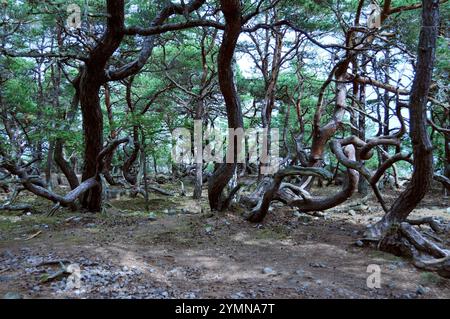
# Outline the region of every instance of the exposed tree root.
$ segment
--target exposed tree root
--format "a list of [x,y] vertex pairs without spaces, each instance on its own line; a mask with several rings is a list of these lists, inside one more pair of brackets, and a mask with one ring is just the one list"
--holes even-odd
[[32,209],[32,206],[28,204],[11,204],[8,203],[0,205],[0,212],[1,210],[18,211],[27,211]]
[[130,141],[127,137],[123,139],[117,139],[112,141],[102,149],[97,158],[97,164],[96,171],[94,176],[85,180],[74,189],[65,195],[63,196],[55,193],[49,190],[44,186],[42,185],[40,180],[37,181],[30,176],[28,172],[24,167],[17,165],[13,159],[8,158],[8,161],[2,162],[2,167],[12,174],[16,175],[25,189],[40,197],[46,198],[56,204],[49,214],[53,214],[61,206],[75,208],[75,201],[82,195],[91,189],[99,186],[100,175],[103,169],[104,159],[107,155],[112,153],[119,145]]
[[[276,173],[271,183],[266,179],[259,185],[254,194],[249,197],[253,200],[262,194],[264,196],[259,197],[258,201],[246,219],[252,222],[259,222],[263,220],[267,213],[271,203],[274,200],[278,200],[293,205],[292,203],[300,198],[291,189],[298,190],[299,187],[285,183],[280,191],[281,184],[284,178],[290,176],[310,176],[321,177],[329,180],[333,175],[325,169],[314,167],[289,167]],[[299,193],[304,195],[303,199],[306,198],[305,191]],[[251,200],[247,200],[248,202],[252,202]]]
[[433,179],[439,182],[448,190],[450,190],[450,179],[443,175],[438,174],[434,174]]
[[[442,248],[437,244],[431,240],[426,238],[408,222],[403,222],[398,225],[394,225],[379,242],[378,246],[380,250],[391,253],[398,256],[404,256],[412,259],[414,265],[418,268],[429,271],[433,271],[446,278],[450,278],[450,251]],[[414,225],[419,225],[424,223],[433,224],[428,221],[419,220],[421,221],[412,221]]]

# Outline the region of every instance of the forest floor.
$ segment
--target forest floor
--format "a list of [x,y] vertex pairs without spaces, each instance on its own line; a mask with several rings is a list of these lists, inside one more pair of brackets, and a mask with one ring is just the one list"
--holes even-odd
[[[378,251],[373,247],[359,247],[355,242],[361,237],[365,227],[382,216],[381,208],[374,202],[356,197],[344,204],[317,217],[297,213],[288,207],[274,207],[264,223],[256,225],[243,221],[242,212],[229,212],[213,215],[207,208],[206,199],[199,204],[188,197],[168,197],[153,195],[150,200],[152,214],[143,212],[144,199],[115,199],[103,214],[78,213],[60,209],[53,218],[45,215],[51,205],[31,197],[36,206],[36,212],[21,215],[16,212],[0,212],[0,296],[31,298],[450,298],[450,281],[432,273],[418,270],[408,260]],[[449,222],[449,199],[442,196],[437,188],[423,202],[420,207],[413,212],[413,216],[435,216]],[[81,286],[71,288],[65,275],[43,283],[62,266],[54,261],[62,261],[64,265],[77,264],[81,269]],[[366,282],[368,275],[367,266],[376,263],[381,269],[381,288],[369,288]],[[443,243],[450,247],[449,233]],[[332,188],[323,188],[320,192],[330,192]],[[390,200],[397,194],[390,191]]]

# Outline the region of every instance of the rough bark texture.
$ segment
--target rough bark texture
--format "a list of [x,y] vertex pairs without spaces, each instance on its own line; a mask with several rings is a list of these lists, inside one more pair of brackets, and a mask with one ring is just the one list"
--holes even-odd
[[418,46],[418,55],[416,67],[416,71],[411,92],[409,105],[410,121],[410,135],[412,142],[414,159],[413,162],[414,169],[411,181],[405,191],[399,196],[383,219],[371,229],[371,236],[380,237],[388,228],[405,220],[407,217],[422,199],[430,188],[433,175],[433,168],[432,145],[426,129],[427,121],[426,110],[427,98],[430,87],[435,56],[436,38],[437,40],[439,21],[439,1],[435,0],[423,0],[422,26]]
[[[218,73],[220,89],[225,101],[229,128],[243,128],[243,123],[242,112],[234,81],[234,76],[232,68],[232,62],[238,38],[241,32],[241,5],[239,0],[221,0],[221,9],[225,17],[226,24],[220,49],[218,60]],[[208,198],[211,209],[216,210],[220,210],[222,205],[222,194],[224,189],[232,177],[237,165],[236,151],[237,145],[237,139],[233,141],[228,140],[227,158],[234,158],[233,163],[224,163],[216,170],[210,179],[208,187]]]
[[63,150],[63,142],[61,139],[57,139],[55,144],[54,155],[54,159],[58,166],[66,177],[68,181],[71,188],[72,189],[74,189],[79,186],[79,183],[78,178],[75,173],[70,164],[64,159]]
[[[97,158],[103,146],[103,120],[99,95],[100,88],[107,80],[105,69],[108,60],[119,46],[124,35],[124,0],[107,0],[107,9],[108,15],[106,32],[96,47],[92,50],[83,70],[80,79],[80,102],[83,120],[83,128],[85,149],[84,154],[84,167],[82,177],[83,182],[96,175]],[[91,189],[84,194],[82,200],[82,206],[91,211],[97,212],[101,210],[101,196],[102,192],[101,183],[97,186]]]

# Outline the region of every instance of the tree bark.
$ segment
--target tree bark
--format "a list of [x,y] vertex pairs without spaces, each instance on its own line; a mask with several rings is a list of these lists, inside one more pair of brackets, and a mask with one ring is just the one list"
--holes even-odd
[[[243,128],[243,122],[242,111],[234,80],[234,76],[232,68],[232,62],[238,38],[241,32],[242,8],[239,0],[221,0],[221,9],[224,14],[226,23],[218,59],[218,70],[219,86],[225,101],[228,121],[228,127],[234,129]],[[237,166],[237,140],[235,137],[233,141],[228,140],[227,158],[233,157],[233,163],[224,163],[214,172],[208,184],[208,197],[210,206],[212,210],[220,210],[222,207],[222,194],[224,189],[232,177]],[[235,147],[229,147],[232,142]]]
[[405,220],[411,212],[423,198],[430,188],[433,175],[433,166],[432,145],[427,130],[427,121],[426,108],[428,93],[430,87],[435,56],[436,41],[438,33],[439,21],[439,0],[423,0],[422,23],[418,47],[418,55],[416,67],[416,71],[411,92],[409,104],[410,122],[410,137],[412,142],[414,159],[413,164],[414,169],[411,181],[407,188],[396,200],[386,215],[376,224],[370,230],[371,237],[379,237],[385,233],[393,224],[398,224]]
[[72,190],[79,186],[79,182],[74,170],[72,168],[70,164],[64,159],[63,150],[63,142],[61,139],[57,139],[55,143],[54,155],[54,159],[56,163],[63,173],[67,179]]
[[[103,146],[103,119],[100,102],[99,94],[100,88],[108,79],[105,69],[108,60],[119,46],[124,35],[124,0],[107,0],[107,7],[108,16],[106,32],[96,47],[92,50],[83,70],[80,79],[79,92],[80,102],[83,120],[83,128],[85,149],[84,152],[84,165],[82,177],[83,182],[96,175],[96,160]],[[83,195],[82,202],[82,206],[90,211],[97,212],[101,211],[101,198],[102,190],[101,183],[97,183],[98,185],[90,189]]]

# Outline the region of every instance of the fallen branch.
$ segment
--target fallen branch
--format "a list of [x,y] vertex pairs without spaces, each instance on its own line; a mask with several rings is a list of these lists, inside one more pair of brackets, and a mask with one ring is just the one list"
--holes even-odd
[[32,206],[28,204],[18,204],[14,205],[12,204],[2,204],[4,205],[0,205],[0,212],[1,210],[16,211],[22,211],[31,210],[32,208]]
[[152,185],[149,185],[148,188],[163,195],[168,196],[175,196],[175,194],[174,193],[163,189]]
[[41,231],[39,231],[34,234],[30,236],[23,240],[27,241],[32,239],[38,236],[43,232]]
[[443,185],[446,189],[450,190],[450,178],[446,177],[446,176],[438,174],[434,174],[433,179],[443,184]]

